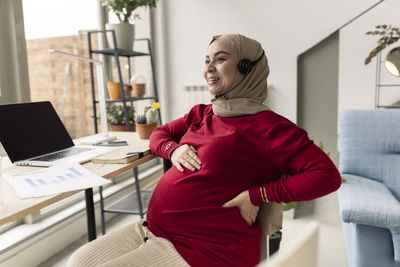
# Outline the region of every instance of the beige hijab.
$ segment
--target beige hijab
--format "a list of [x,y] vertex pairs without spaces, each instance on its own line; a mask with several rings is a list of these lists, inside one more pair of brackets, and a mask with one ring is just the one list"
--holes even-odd
[[[214,114],[221,117],[235,117],[245,115],[251,115],[256,114],[262,111],[269,110],[263,103],[267,96],[268,89],[267,82],[267,78],[269,74],[269,69],[267,57],[264,55],[259,62],[255,65],[250,73],[246,75],[242,74],[237,70],[237,72],[234,80],[229,91],[220,98],[213,98],[211,101]],[[216,40],[220,41],[227,51],[234,59],[237,63],[242,59],[248,58],[251,61],[257,60],[262,54],[263,50],[260,43],[254,40],[239,34],[223,34],[225,35],[214,36],[211,43]]]
[[[266,99],[268,90],[267,82],[267,78],[269,74],[268,58],[264,55],[260,61],[255,65],[250,73],[246,75],[241,74],[238,70],[231,87],[233,89],[220,98],[211,100],[214,114],[220,117],[235,117],[245,115],[252,115],[270,109],[262,103]],[[259,42],[239,34],[227,34],[213,37],[211,43],[215,40],[219,40],[228,52],[238,63],[240,59],[246,58],[253,61],[259,58],[262,54],[263,50]],[[272,234],[281,229],[283,214],[281,203],[270,202],[260,205],[258,216],[264,234]]]

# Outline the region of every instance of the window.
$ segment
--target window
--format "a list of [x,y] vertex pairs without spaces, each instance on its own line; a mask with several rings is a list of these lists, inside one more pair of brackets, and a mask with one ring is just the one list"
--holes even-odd
[[[87,100],[91,96],[90,85],[87,90],[85,85],[89,85],[90,81],[88,69],[79,64],[86,64],[76,60],[70,60],[48,53],[48,49],[54,48],[78,54],[87,52],[87,39],[86,30],[98,29],[98,0],[40,0],[34,1],[22,0],[27,48],[29,74],[31,94],[31,101],[50,100],[65,124],[68,131],[73,138],[83,136],[94,133],[93,118],[90,113],[92,109],[92,102]],[[82,202],[84,198],[84,194],[78,194],[61,201],[23,219],[0,227],[0,234],[22,224],[31,224],[56,214],[75,203]],[[132,180],[132,171],[115,179],[108,187],[116,184],[122,184],[128,180]],[[159,164],[160,160],[154,160],[139,167],[139,173]],[[67,88],[65,93],[65,83]]]
[[89,135],[94,133],[89,74],[89,65],[77,60],[62,57],[49,53],[48,49],[56,49],[82,55],[87,55],[87,39],[85,31],[98,28],[98,0],[89,0],[85,1],[75,0],[39,0],[35,1],[23,0],[24,19],[28,61],[31,101],[51,101],[65,125],[68,131],[73,138]]

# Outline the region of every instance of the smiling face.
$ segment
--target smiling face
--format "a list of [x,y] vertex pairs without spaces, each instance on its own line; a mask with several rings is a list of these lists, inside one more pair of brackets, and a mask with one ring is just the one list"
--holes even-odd
[[205,64],[203,72],[203,76],[205,79],[209,89],[210,94],[214,97],[218,95],[222,94],[229,90],[236,75],[237,71],[237,66],[235,61],[232,57],[226,50],[220,41],[216,40],[211,43],[208,49],[207,53],[205,57]]

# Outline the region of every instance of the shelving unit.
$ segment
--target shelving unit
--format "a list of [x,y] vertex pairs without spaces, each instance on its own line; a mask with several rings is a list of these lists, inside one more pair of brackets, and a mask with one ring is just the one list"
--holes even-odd
[[384,62],[381,58],[381,53],[380,51],[377,55],[376,64],[376,76],[375,95],[375,107],[376,109],[383,108],[400,108],[400,105],[380,105],[380,100],[381,88],[399,87],[400,89],[400,84],[389,84],[381,83],[381,72],[382,64],[384,64]]
[[[136,39],[135,42],[140,42],[147,41],[147,46],[148,52],[139,52],[130,50],[120,49],[114,49],[108,48],[100,50],[96,50],[92,49],[92,34],[104,34],[104,36],[106,32],[111,32],[113,36],[114,47],[117,47],[115,35],[115,30],[101,30],[97,31],[92,31],[88,32],[88,43],[89,57],[93,59],[93,54],[99,54],[113,57],[115,61],[117,69],[118,75],[118,80],[120,84],[121,99],[106,99],[106,103],[122,103],[124,108],[124,112],[126,124],[126,128],[129,132],[130,128],[128,117],[126,110],[127,102],[131,104],[133,109],[133,102],[137,101],[153,99],[155,102],[159,102],[157,84],[155,74],[153,59],[150,40],[146,38]],[[146,97],[126,97],[125,94],[120,61],[120,57],[124,57],[128,59],[128,77],[132,76],[130,59],[133,57],[140,57],[145,56],[149,57],[151,65],[153,86],[154,90],[154,95]],[[98,101],[95,96],[95,94],[93,64],[91,62],[90,67],[91,87],[92,93],[93,111],[95,130],[95,132],[98,133],[97,117],[97,107]],[[158,109],[158,121],[161,126],[161,116],[160,109]]]
[[[112,32],[114,47],[118,47],[116,41],[114,30],[99,30],[88,32],[88,45],[89,57],[92,58],[94,54],[98,54],[112,57],[115,61],[118,74],[118,80],[120,85],[121,99],[106,99],[106,103],[122,103],[126,124],[127,131],[130,131],[130,126],[128,118],[127,108],[128,102],[134,111],[133,101],[152,100],[158,102],[159,100],[152,53],[150,39],[136,39],[135,42],[147,42],[147,52],[140,52],[122,49],[114,49],[108,48],[100,50],[92,49],[92,34],[102,34],[105,36],[107,32]],[[141,97],[134,97],[126,96],[125,94],[121,68],[120,57],[124,57],[127,58],[128,64],[128,77],[131,78],[131,57],[142,57],[144,56],[149,57],[151,65],[153,86],[154,91],[153,96]],[[103,188],[99,187],[102,228],[103,235],[105,232],[105,222],[104,213],[106,212],[126,214],[136,214],[141,216],[142,219],[147,210],[147,205],[153,191],[145,190],[140,190],[138,176],[138,172],[137,168],[133,168],[133,174],[135,181],[135,191],[127,196],[115,202],[108,207],[104,207]],[[93,64],[90,64],[90,72],[94,122],[95,132],[98,133],[97,112],[97,106],[99,102],[96,98],[95,91],[94,79]],[[158,109],[158,124],[162,125],[160,109]]]

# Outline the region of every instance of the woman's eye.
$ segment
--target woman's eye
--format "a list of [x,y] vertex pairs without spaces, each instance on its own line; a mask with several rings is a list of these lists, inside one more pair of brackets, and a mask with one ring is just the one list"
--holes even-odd
[[[215,62],[221,62],[225,61],[225,58],[215,58]],[[206,66],[207,65],[211,63],[211,60],[210,59],[206,59],[205,62]]]

